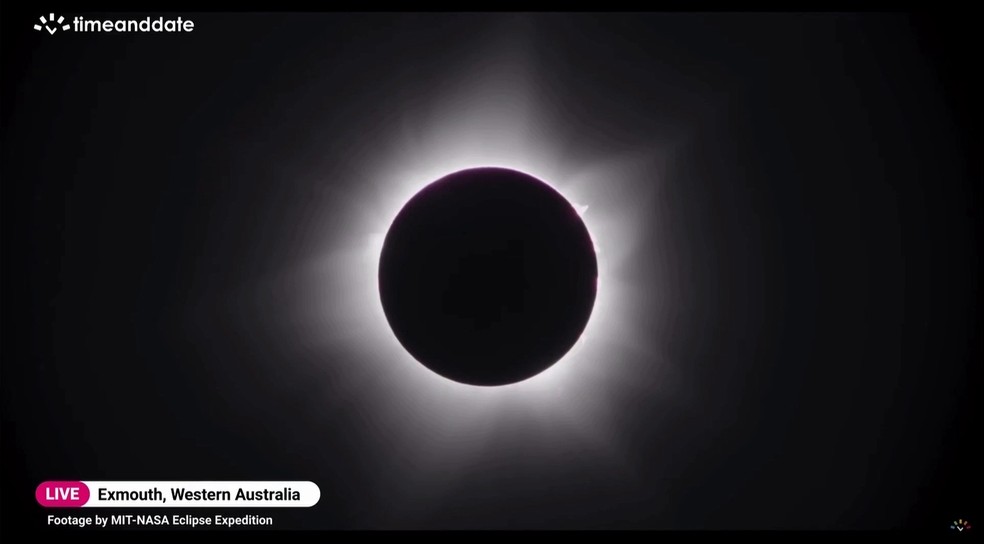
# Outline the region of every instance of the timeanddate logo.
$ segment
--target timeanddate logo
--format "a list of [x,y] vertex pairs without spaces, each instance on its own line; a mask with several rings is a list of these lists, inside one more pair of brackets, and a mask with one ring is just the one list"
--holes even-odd
[[148,17],[137,19],[98,19],[81,16],[74,16],[69,19],[64,16],[50,13],[39,17],[40,24],[34,24],[33,28],[37,31],[52,35],[69,31],[77,33],[192,33],[195,29],[195,21],[184,17],[169,18],[161,17]]
[[66,17],[60,16],[56,17],[54,13],[50,13],[47,17],[42,15],[39,19],[41,24],[36,24],[32,27],[37,31],[46,31],[48,34],[53,35],[60,30],[67,31],[71,29],[71,25],[64,23]]

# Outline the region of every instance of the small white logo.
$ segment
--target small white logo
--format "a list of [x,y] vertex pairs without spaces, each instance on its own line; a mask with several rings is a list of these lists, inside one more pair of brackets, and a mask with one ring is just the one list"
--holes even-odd
[[72,26],[68,24],[63,24],[65,20],[64,16],[59,16],[56,21],[55,15],[52,12],[47,18],[41,15],[40,20],[41,24],[35,24],[33,28],[38,31],[46,30],[49,34],[53,35],[60,29],[67,32]]

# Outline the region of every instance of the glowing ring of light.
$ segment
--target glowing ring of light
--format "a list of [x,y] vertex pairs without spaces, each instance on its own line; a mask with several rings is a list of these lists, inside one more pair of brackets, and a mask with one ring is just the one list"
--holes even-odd
[[[641,228],[652,214],[652,194],[639,193],[641,187],[652,187],[652,148],[631,149],[603,161],[564,154],[562,132],[551,131],[551,120],[537,117],[530,83],[483,65],[484,74],[469,79],[473,85],[442,97],[437,117],[414,118],[417,108],[407,112],[403,130],[366,131],[389,136],[373,140],[373,156],[355,157],[345,170],[358,178],[358,188],[342,205],[330,200],[336,215],[322,215],[325,225],[306,225],[304,230],[324,233],[311,252],[317,256],[300,281],[291,280],[304,296],[293,311],[297,342],[306,353],[326,353],[318,369],[333,386],[325,410],[338,406],[357,411],[371,429],[371,440],[385,440],[384,448],[431,464],[436,457],[447,462],[484,454],[478,445],[486,434],[505,424],[516,442],[527,431],[530,441],[560,445],[574,437],[600,436],[613,426],[611,403],[637,384],[632,372],[642,363],[652,369],[653,357],[637,347],[652,340],[653,330],[639,330],[639,315],[654,316],[649,299],[638,296],[638,290],[651,290],[659,278],[639,278],[626,273],[641,242],[651,243],[651,231]],[[377,273],[384,236],[406,202],[430,183],[450,173],[474,167],[499,167],[519,170],[546,182],[576,207],[593,240],[598,264],[598,283],[594,308],[579,340],[559,362],[529,380],[498,387],[476,387],[447,380],[418,363],[400,344],[387,323],[380,299]],[[567,438],[548,438],[543,429],[521,431],[529,421],[551,421],[552,432],[572,432]],[[647,320],[647,326],[658,325],[659,315]]]

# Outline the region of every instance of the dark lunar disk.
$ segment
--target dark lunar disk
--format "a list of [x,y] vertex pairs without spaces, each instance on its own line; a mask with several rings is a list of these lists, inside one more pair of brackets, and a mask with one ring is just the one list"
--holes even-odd
[[404,206],[387,233],[380,260],[379,287],[384,312],[398,340],[416,360],[443,377],[469,385],[494,386],[519,382],[546,370],[570,350],[586,327],[596,296],[597,263],[590,235],[573,206],[550,186],[527,174],[503,168],[476,168],[453,173],[427,186]]

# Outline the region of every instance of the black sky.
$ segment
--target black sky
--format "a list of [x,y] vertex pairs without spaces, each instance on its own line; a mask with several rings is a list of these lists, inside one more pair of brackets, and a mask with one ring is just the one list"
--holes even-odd
[[[302,528],[372,528],[945,529],[954,518],[982,520],[979,281],[980,93],[971,83],[969,22],[953,17],[898,14],[457,15],[195,14],[196,31],[187,35],[39,35],[28,17],[5,8],[2,24],[3,390],[3,516],[40,526],[43,511],[33,503],[33,488],[44,480],[314,480],[323,492],[314,510],[276,513],[279,525]],[[275,303],[229,298],[227,287],[258,284],[269,274],[313,256],[302,229],[313,212],[330,216],[318,224],[344,232],[349,197],[362,189],[358,168],[387,158],[387,133],[481,65],[498,43],[535,58],[542,105],[572,156],[604,158],[649,144],[660,161],[636,189],[658,195],[637,226],[644,244],[631,260],[639,286],[660,275],[636,295],[671,318],[670,342],[650,347],[698,389],[687,410],[668,416],[658,395],[639,392],[616,401],[617,434],[640,465],[630,486],[603,467],[564,456],[525,462],[515,447],[490,445],[481,465],[461,476],[433,508],[415,510],[378,491],[377,474],[401,471],[401,454],[378,435],[367,452],[363,412],[336,407],[324,414],[324,387],[282,387],[309,378],[277,332],[281,315]],[[312,171],[321,172],[333,197],[320,212],[310,207]],[[325,364],[359,364],[353,354],[337,348]],[[656,251],[657,231],[670,250]],[[658,320],[641,314],[641,330]],[[657,379],[642,369],[638,384]]]

